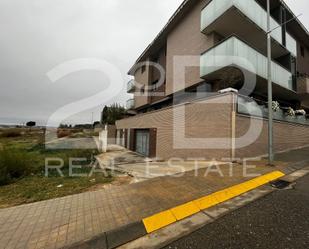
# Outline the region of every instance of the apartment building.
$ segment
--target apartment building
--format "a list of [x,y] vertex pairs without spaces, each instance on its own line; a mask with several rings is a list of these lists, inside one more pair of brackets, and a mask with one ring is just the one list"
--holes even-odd
[[[185,0],[154,40],[145,50],[128,72],[133,78],[128,84],[128,90],[134,97],[127,102],[127,107],[133,116],[116,122],[118,143],[145,156],[166,159],[173,157],[186,159],[194,157],[213,158],[239,158],[267,154],[267,38],[267,21],[266,0]],[[279,151],[309,145],[309,101],[309,33],[283,0],[271,0],[272,74],[274,107],[274,140],[275,150]]]

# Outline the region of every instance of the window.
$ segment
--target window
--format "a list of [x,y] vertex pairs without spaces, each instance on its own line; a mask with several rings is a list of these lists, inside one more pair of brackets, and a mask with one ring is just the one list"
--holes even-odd
[[303,58],[305,55],[305,50],[303,46],[300,47],[301,55]]
[[141,73],[144,73],[146,70],[146,66],[144,64],[141,68]]

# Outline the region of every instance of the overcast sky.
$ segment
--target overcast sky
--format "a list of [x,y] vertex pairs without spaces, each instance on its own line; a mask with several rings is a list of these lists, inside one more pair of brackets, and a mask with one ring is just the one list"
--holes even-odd
[[[102,102],[88,110],[71,117],[66,117],[66,123],[79,123],[90,122],[94,112],[94,120],[99,120],[99,111],[106,104],[117,102],[125,104],[125,100],[129,98],[124,87],[128,77],[126,73],[135,60],[161,29],[182,1],[182,0],[49,0],[0,0],[0,123],[21,123],[32,120],[44,125],[51,115],[59,110],[60,108],[92,96],[106,89],[109,85],[108,76],[101,72],[94,70],[83,70],[72,73],[54,82],[48,77],[48,73],[60,64],[73,63],[78,63],[77,59],[100,60],[113,64],[121,73],[121,80],[113,83],[113,87],[118,90],[115,97],[103,92]],[[309,8],[309,0],[286,0],[290,7],[297,14],[305,12],[300,18],[306,27],[309,28],[309,18],[306,12]],[[82,104],[75,103],[75,109],[79,109]]]

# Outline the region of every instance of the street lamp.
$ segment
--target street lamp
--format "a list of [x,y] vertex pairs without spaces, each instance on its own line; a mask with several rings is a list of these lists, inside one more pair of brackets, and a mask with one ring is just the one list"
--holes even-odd
[[267,45],[268,69],[268,150],[269,158],[268,156],[269,161],[269,165],[273,165],[274,160],[273,145],[273,119],[272,100],[273,102],[272,95],[272,75],[271,68],[272,70],[271,59],[271,31],[270,20],[271,22],[270,15],[270,0],[267,0],[267,31],[268,29],[267,36]]
[[267,0],[267,44],[268,70],[268,156],[269,154],[268,160],[269,160],[268,164],[273,167],[274,162],[273,141],[273,113],[272,104],[273,100],[272,91],[272,73],[271,52],[271,33],[276,29],[286,24],[302,15],[302,14],[299,15],[283,23],[278,26],[271,29],[271,25],[270,6],[270,0]]

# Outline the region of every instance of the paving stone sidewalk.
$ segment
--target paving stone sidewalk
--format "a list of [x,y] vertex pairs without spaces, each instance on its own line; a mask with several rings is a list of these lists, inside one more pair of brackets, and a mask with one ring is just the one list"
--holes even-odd
[[[84,193],[16,207],[0,209],[0,248],[60,248],[92,237],[102,233],[140,220],[155,213],[168,209],[227,187],[251,179],[243,177],[243,168],[240,164],[233,168],[233,177],[230,177],[230,165],[220,165],[224,177],[214,172],[205,176],[207,168],[201,169],[196,172],[191,171],[179,176],[168,176],[151,179],[147,181],[129,185],[115,186],[109,189]],[[292,152],[280,155],[279,160],[283,159],[293,164],[296,158],[300,161],[308,159],[309,148]],[[260,165],[255,169],[251,169],[250,173],[264,174],[271,171],[281,169],[287,165],[275,168]]]

